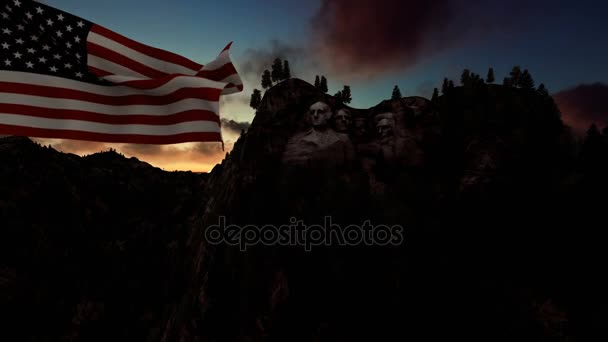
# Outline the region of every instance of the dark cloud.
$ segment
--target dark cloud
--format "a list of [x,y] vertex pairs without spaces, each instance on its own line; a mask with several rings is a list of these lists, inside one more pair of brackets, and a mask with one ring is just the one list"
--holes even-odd
[[495,0],[487,1],[475,0],[471,1],[457,0],[322,0],[320,8],[312,20],[313,32],[314,50],[321,53],[326,61],[330,62],[333,71],[343,74],[369,74],[405,69],[438,52],[458,45],[472,38],[493,30],[512,30],[523,25],[534,14],[536,5],[527,5],[523,0],[516,0],[507,2]]
[[233,134],[240,135],[241,131],[244,130],[246,131],[249,128],[250,124],[249,122],[238,122],[234,120],[221,119],[222,127],[225,131],[227,131]]
[[580,134],[585,132],[593,122],[601,128],[608,125],[608,84],[596,83],[594,84],[580,85],[574,88],[568,89],[554,94],[554,98],[559,107],[562,114],[563,121]]

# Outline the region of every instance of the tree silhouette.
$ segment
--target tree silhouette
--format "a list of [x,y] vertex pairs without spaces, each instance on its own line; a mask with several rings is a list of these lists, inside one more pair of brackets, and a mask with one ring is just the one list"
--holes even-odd
[[327,93],[328,91],[327,80],[324,75],[323,77],[322,75],[319,87],[319,90],[324,93]]
[[342,91],[339,91],[335,93],[334,96],[336,98],[337,102],[342,103],[344,103],[342,97]]
[[402,95],[398,86],[396,84],[394,88],[394,90],[393,88],[391,99],[395,100],[396,99],[401,99],[402,97]]
[[511,72],[510,71],[510,75],[511,83],[510,81],[511,86],[518,87],[520,84],[520,79],[522,75],[521,69],[520,66],[514,66]]
[[439,97],[439,93],[437,88],[434,88],[433,94],[431,100],[433,102],[437,101],[438,97]]
[[448,85],[448,89],[454,89],[455,87],[453,80],[450,80]]
[[316,75],[315,80],[314,86],[316,89],[320,89],[320,79],[318,75]]
[[351,91],[350,86],[344,85],[343,90],[339,93],[341,93],[341,99],[343,103],[350,103],[352,100]]
[[291,77],[291,75],[289,63],[287,60],[285,60],[283,66],[283,79],[290,79]]
[[486,80],[488,82],[486,83],[491,83],[495,82],[495,79],[494,72],[493,68],[489,68]]
[[272,70],[271,75],[273,83],[274,82],[278,82],[282,80],[283,74],[283,64],[281,60],[282,59],[276,58],[272,66]]
[[470,73],[468,84],[465,84],[465,86],[477,86],[482,83],[483,80],[481,79],[480,75],[479,75],[475,73]]
[[261,91],[257,89],[254,89],[250,100],[250,107],[254,109],[256,109],[260,106],[261,102]]
[[449,86],[449,82],[447,78],[444,78],[442,86],[442,94],[446,94],[447,90],[448,92]]
[[543,83],[541,83],[537,89],[538,94],[544,97],[548,97],[549,96],[549,92],[548,91]]
[[533,90],[535,86],[534,80],[528,70],[526,69],[521,75],[518,83],[520,87],[524,89]]
[[464,87],[465,86],[469,83],[471,76],[470,70],[465,68],[461,76],[461,83]]
[[272,82],[271,75],[270,71],[266,69],[263,74],[261,84],[263,89],[266,89],[272,87]]

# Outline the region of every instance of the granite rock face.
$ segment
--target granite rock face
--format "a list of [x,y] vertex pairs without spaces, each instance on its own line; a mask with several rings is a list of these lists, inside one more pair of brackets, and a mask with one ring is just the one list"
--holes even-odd
[[[242,252],[238,246],[210,245],[201,232],[190,241],[193,265],[189,291],[168,321],[163,341],[314,341],[389,340],[413,338],[437,339],[457,336],[501,340],[529,339],[565,341],[600,327],[584,318],[597,317],[594,309],[584,304],[583,288],[593,288],[594,297],[598,288],[573,285],[579,277],[597,285],[597,274],[580,270],[574,264],[598,265],[587,260],[601,249],[590,249],[580,258],[563,252],[582,237],[572,231],[590,231],[589,221],[581,220],[593,203],[572,200],[589,175],[580,169],[575,144],[550,100],[532,91],[495,86],[453,89],[433,103],[418,97],[384,101],[368,110],[346,107],[301,80],[290,79],[268,90],[251,126],[225,160],[210,174],[205,212],[201,220],[203,228],[215,225],[225,216],[226,224],[244,225],[287,224],[292,217],[310,224],[323,224],[326,216],[343,227],[370,219],[374,224],[399,225],[405,228],[404,242],[396,246],[318,246],[307,252],[303,246],[255,245]],[[333,114],[325,125],[312,116],[318,102],[326,103]],[[334,144],[349,141],[353,151],[347,159],[345,149]],[[575,330],[573,322],[580,322],[587,330]]]
[[[509,341],[516,340],[569,341],[605,335],[603,306],[607,282],[599,270],[605,257],[598,214],[604,210],[608,167],[608,135],[595,132],[578,145],[562,122],[550,99],[534,91],[491,85],[455,88],[432,102],[418,96],[384,101],[369,109],[349,108],[303,81],[291,78],[268,89],[251,125],[224,160],[208,174],[168,173],[109,151],[82,158],[41,147],[24,138],[0,138],[0,305],[4,334],[30,341],[264,341],[441,340],[460,338]],[[334,240],[327,245],[260,243],[243,246],[211,242],[209,232],[217,225],[287,225],[294,219],[327,227],[328,216],[332,227],[364,224],[403,227],[403,238],[395,244],[362,243],[344,246]]]

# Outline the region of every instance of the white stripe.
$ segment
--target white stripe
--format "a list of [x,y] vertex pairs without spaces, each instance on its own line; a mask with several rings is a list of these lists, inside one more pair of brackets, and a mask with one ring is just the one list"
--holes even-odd
[[146,78],[130,76],[114,75],[109,75],[101,77],[104,78],[104,79],[114,83],[120,83],[132,81],[135,81],[150,80],[150,78]]
[[194,75],[196,71],[177,64],[174,64],[166,61],[160,60],[132,49],[115,41],[93,32],[90,32],[86,40],[111,50],[147,66],[158,71],[169,74],[180,73],[178,74]]
[[118,125],[99,123],[87,121],[42,118],[6,113],[0,113],[0,124],[22,126],[35,128],[48,129],[67,130],[111,134],[134,134],[158,136],[163,136],[195,132],[220,132],[220,127],[216,122],[206,121],[192,121],[170,125],[165,125],[161,126],[155,125]]
[[90,66],[113,74],[126,75],[134,76],[142,78],[147,79],[147,77],[137,72],[118,64],[112,62],[107,60],[100,57],[89,54],[88,57],[88,66]]
[[[156,96],[162,96],[170,94],[182,88],[203,88],[224,89],[225,83],[194,76],[180,76],[173,79],[165,84],[153,89],[138,89],[125,86],[106,86],[98,85],[82,82],[60,77],[22,72],[0,70],[0,82],[7,82],[36,85],[71,89],[94,94],[109,96],[143,95]],[[116,81],[120,77],[123,82],[129,80],[143,80],[140,78],[116,76]]]
[[0,104],[8,104],[25,105],[46,108],[70,110],[78,110],[110,115],[149,115],[162,116],[169,115],[189,110],[207,110],[215,113],[219,113],[219,101],[209,101],[197,99],[185,99],[166,105],[126,105],[120,106],[100,104],[78,100],[45,97],[29,95],[6,93],[0,93]]
[[221,68],[223,66],[228,63],[231,63],[229,52],[229,50],[226,50],[219,54],[217,58],[214,60],[204,65],[200,70],[213,70]]

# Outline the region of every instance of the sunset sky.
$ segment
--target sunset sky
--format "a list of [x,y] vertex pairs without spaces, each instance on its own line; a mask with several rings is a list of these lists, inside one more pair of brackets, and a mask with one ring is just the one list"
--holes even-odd
[[[486,1],[437,0],[415,1],[393,0],[321,0],[282,1],[276,0],[242,1],[233,0],[213,1],[175,0],[171,1],[109,0],[102,1],[48,0],[47,4],[84,18],[146,44],[175,52],[201,63],[212,60],[228,42],[233,41],[232,58],[244,81],[245,91],[240,94],[227,96],[222,100],[221,117],[234,121],[223,124],[227,152],[242,128],[254,118],[254,112],[248,105],[251,90],[259,87],[260,74],[277,57],[289,59],[293,76],[313,83],[315,74],[326,74],[332,95],[346,84],[352,87],[353,107],[368,108],[390,96],[393,87],[398,84],[404,96],[420,95],[430,97],[434,87],[439,87],[444,76],[458,81],[463,68],[469,68],[485,77],[488,67],[494,67],[498,83],[515,64],[531,71],[537,83],[544,83],[560,104],[566,122],[582,130],[592,121],[608,125],[608,107],[603,100],[608,98],[608,67],[606,62],[608,55],[606,15],[608,4],[601,1],[509,1],[490,0]],[[219,143],[183,144],[166,146],[109,144],[78,141],[39,139],[40,143],[49,144],[62,151],[80,154],[88,154],[113,147],[128,156],[133,156],[167,170],[208,171],[225,156]]]

